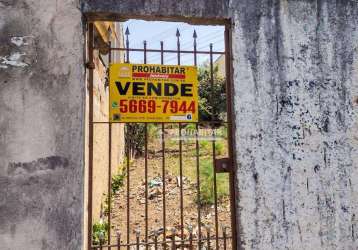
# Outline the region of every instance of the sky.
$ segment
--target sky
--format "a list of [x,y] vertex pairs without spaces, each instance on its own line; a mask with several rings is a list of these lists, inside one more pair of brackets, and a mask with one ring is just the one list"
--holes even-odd
[[[179,29],[180,35],[181,50],[193,50],[193,31],[196,30],[197,36],[197,50],[205,50],[209,51],[209,44],[213,42],[213,51],[224,51],[224,26],[189,25],[185,23],[179,22],[147,21],[132,19],[122,23],[124,32],[128,26],[130,33],[129,38],[130,44],[129,48],[143,48],[143,41],[147,40],[147,48],[154,49],[160,49],[160,41],[164,41],[164,49],[177,49],[177,43],[176,30]],[[152,53],[147,53],[147,63],[152,64],[160,64],[160,53],[150,52]],[[130,59],[131,63],[143,63],[143,52],[130,52]],[[177,54],[173,53],[164,53],[164,64],[177,64]],[[193,54],[181,54],[181,65],[194,65]],[[209,60],[209,55],[198,55],[198,64],[200,65]],[[213,59],[215,60],[218,56],[214,55]]]

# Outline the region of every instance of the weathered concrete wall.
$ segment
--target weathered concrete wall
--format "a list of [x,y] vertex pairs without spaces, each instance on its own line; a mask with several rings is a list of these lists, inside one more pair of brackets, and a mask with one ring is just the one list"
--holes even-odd
[[82,244],[82,214],[84,210],[83,197],[84,107],[85,92],[83,58],[84,49],[83,33],[81,22],[81,14],[77,1],[68,0],[64,1],[46,0],[0,0],[0,7],[0,211],[0,249],[30,249],[80,249]]
[[[106,13],[107,17],[126,15],[143,15],[149,18],[157,16],[219,19],[233,18],[233,38],[236,132],[236,159],[238,163],[237,188],[240,193],[238,205],[241,238],[244,249],[357,249],[358,173],[357,105],[358,87],[358,32],[358,5],[354,0],[290,0],[275,0],[197,1],[193,6],[192,1],[165,0],[119,1],[84,0],[81,7],[85,13]],[[83,121],[84,85],[82,57],[84,49],[80,12],[75,1],[60,1],[0,0],[0,40],[0,104],[0,189],[6,191],[0,193],[0,241],[5,249],[79,249],[81,244],[81,214],[85,210],[81,200],[83,181]],[[25,37],[25,45],[19,37]]]
[[232,5],[235,10],[234,45],[236,132],[237,143],[236,148],[239,164],[238,175],[240,196],[241,228],[242,238],[246,249],[358,249],[357,221],[358,203],[357,187],[358,179],[358,3],[354,1],[254,1],[248,0]]

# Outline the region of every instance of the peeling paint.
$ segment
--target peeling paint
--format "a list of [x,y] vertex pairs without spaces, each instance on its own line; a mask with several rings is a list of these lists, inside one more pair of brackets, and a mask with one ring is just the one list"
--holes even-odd
[[10,56],[0,57],[0,60],[2,60],[2,62],[0,62],[4,66],[8,65],[16,67],[24,67],[29,66],[28,64],[21,61],[21,57],[26,55],[26,53],[14,52],[16,53],[12,53]]
[[10,42],[14,44],[19,47],[21,46],[25,46],[29,45],[29,42],[27,41],[29,38],[33,38],[35,37],[30,35],[28,36],[15,36],[10,38]]

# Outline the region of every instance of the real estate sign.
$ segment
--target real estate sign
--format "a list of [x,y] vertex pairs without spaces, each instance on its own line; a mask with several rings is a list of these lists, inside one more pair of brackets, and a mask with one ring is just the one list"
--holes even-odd
[[110,122],[198,122],[198,89],[197,68],[193,66],[167,65],[143,64],[136,64],[119,63],[110,65],[110,86],[110,109]]

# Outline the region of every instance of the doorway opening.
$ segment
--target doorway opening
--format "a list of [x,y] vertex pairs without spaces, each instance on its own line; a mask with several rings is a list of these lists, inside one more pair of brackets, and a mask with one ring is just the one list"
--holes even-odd
[[[235,169],[233,155],[231,97],[232,93],[231,83],[230,22],[223,25],[193,25],[181,22],[147,21],[135,19],[129,19],[123,22],[113,22],[93,21],[88,23],[87,41],[88,47],[88,157],[88,249],[236,249],[236,234],[234,180]],[[117,63],[196,66],[198,74],[198,122],[133,122],[111,121],[109,109],[110,104],[109,89],[109,66]],[[182,107],[170,102],[167,108],[174,113]],[[133,113],[139,112],[140,107],[133,104]]]

